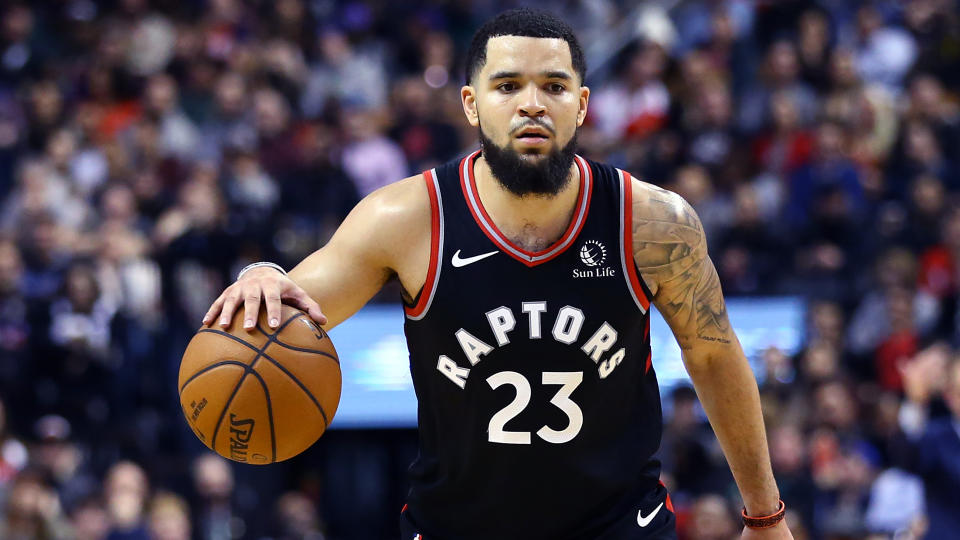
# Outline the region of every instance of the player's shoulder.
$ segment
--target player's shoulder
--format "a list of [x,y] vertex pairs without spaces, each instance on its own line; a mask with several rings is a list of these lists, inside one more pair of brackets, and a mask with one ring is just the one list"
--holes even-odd
[[631,185],[632,199],[632,218],[635,224],[650,221],[654,221],[668,225],[672,224],[681,228],[690,228],[698,232],[702,231],[702,225],[693,207],[680,195],[672,191],[632,177]]
[[429,223],[430,215],[430,199],[423,174],[418,174],[381,187],[368,195],[357,205],[356,210],[360,212],[365,219],[380,223],[391,223],[395,226],[402,226],[411,221],[415,222],[425,220]]
[[333,237],[331,244],[352,246],[374,260],[381,261],[384,266],[395,268],[398,261],[422,242],[429,243],[431,227],[430,199],[422,175],[416,175],[382,187],[364,197],[353,209]]
[[706,240],[700,220],[692,206],[678,194],[650,183],[634,179],[631,186],[632,197],[630,232],[633,254],[638,270],[652,292],[656,295],[661,285],[683,274],[693,265],[707,258]]

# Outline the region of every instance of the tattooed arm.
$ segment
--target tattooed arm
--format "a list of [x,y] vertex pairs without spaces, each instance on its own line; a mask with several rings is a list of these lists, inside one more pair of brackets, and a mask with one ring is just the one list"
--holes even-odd
[[[728,319],[717,272],[707,253],[706,240],[700,220],[690,205],[677,194],[634,180],[632,215],[634,257],[640,273],[654,296],[652,300],[671,328],[682,349],[684,362],[705,411],[722,447],[750,515],[765,516],[777,511],[779,494],[771,469],[756,381]],[[782,523],[771,531],[787,526]]]

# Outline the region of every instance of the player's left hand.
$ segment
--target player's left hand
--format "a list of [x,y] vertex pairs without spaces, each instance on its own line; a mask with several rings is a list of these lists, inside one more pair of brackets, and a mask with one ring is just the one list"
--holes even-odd
[[741,536],[741,540],[792,540],[793,536],[787,525],[786,520],[782,520],[776,525],[766,529],[752,529],[748,527],[744,527]]

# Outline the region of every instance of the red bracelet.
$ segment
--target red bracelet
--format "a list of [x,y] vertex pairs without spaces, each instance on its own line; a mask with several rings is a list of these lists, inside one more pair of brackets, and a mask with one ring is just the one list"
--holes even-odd
[[748,516],[745,506],[742,511],[742,519],[745,526],[754,529],[763,529],[772,527],[784,519],[785,513],[785,505],[783,501],[779,499],[779,506],[777,511],[773,514],[767,516],[757,517]]

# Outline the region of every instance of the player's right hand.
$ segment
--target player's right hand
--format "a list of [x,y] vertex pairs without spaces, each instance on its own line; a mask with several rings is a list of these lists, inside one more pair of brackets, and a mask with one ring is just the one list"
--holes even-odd
[[327,319],[316,302],[301,288],[287,276],[270,267],[252,268],[240,279],[228,287],[211,306],[203,318],[203,325],[211,326],[219,315],[219,326],[228,327],[237,309],[242,303],[244,308],[244,328],[249,329],[254,327],[258,318],[262,299],[266,306],[268,323],[271,328],[277,328],[280,322],[281,304],[285,302],[304,311],[318,324],[323,325],[327,323]]

